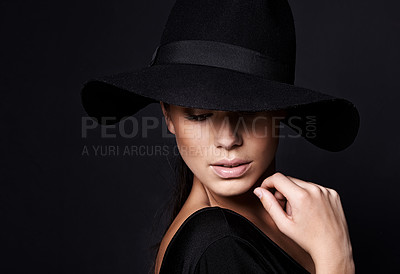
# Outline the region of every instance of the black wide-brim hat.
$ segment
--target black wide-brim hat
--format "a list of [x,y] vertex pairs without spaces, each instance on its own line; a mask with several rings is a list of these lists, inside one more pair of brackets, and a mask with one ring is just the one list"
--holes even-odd
[[184,107],[228,111],[245,111],[286,110],[287,115],[283,122],[307,140],[318,147],[330,151],[341,151],[353,143],[358,131],[360,119],[356,106],[348,100],[294,85],[296,45],[293,17],[289,6],[286,0],[203,0],[177,0],[170,14],[159,45],[154,53],[149,66],[138,70],[129,71],[86,81],[81,92],[83,105],[89,116],[94,117],[100,124],[112,124],[132,115],[149,104],[163,102]]

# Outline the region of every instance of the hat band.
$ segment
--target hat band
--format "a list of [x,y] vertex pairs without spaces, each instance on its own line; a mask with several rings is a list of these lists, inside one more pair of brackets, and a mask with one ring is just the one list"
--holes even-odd
[[272,80],[293,84],[294,82],[294,65],[285,64],[273,60],[267,56],[255,51],[235,45],[220,42],[200,40],[182,40],[165,44],[156,48],[149,66],[160,64],[168,64],[172,63],[189,64],[203,65],[222,68],[259,76]]

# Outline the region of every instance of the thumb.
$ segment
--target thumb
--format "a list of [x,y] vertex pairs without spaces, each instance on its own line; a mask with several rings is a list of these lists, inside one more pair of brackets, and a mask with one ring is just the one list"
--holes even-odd
[[263,206],[269,214],[276,224],[281,231],[283,230],[280,228],[284,228],[287,227],[289,220],[288,216],[272,193],[266,189],[261,187],[258,187],[253,190],[254,194],[258,196]]

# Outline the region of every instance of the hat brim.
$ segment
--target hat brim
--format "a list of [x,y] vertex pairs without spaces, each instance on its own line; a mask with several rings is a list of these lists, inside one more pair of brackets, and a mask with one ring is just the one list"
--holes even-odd
[[278,110],[285,109],[288,115],[283,122],[307,140],[320,148],[330,151],[341,151],[353,143],[359,128],[359,114],[354,104],[345,99],[289,84],[269,80],[265,78],[222,68],[188,64],[161,64],[141,69],[98,78],[85,82],[81,92],[82,104],[89,116],[93,117],[101,124],[113,124],[126,117],[133,115],[141,109],[152,103],[164,102],[185,107],[229,111],[253,111]]

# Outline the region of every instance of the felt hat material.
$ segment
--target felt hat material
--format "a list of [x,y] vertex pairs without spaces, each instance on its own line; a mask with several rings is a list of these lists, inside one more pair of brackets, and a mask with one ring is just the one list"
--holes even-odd
[[[341,151],[352,144],[358,132],[360,118],[356,106],[348,100],[294,85],[295,76],[296,43],[293,17],[290,7],[286,0],[177,0],[168,18],[159,44],[156,48],[148,66],[144,68],[91,79],[85,82],[81,91],[82,103],[88,115],[105,124],[115,123],[126,117],[133,115],[141,109],[152,103],[164,102],[185,107],[229,111],[257,111],[285,109],[288,114],[283,122],[308,141],[322,149],[330,151]],[[115,117],[115,120],[105,120],[101,117]],[[312,121],[312,131],[310,131],[310,121]]]

